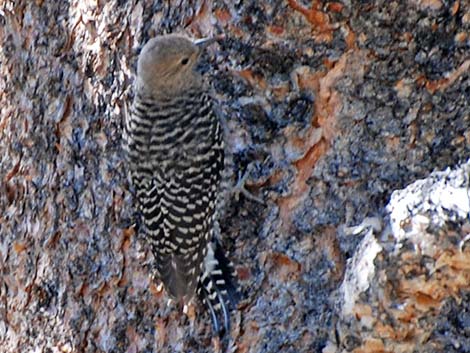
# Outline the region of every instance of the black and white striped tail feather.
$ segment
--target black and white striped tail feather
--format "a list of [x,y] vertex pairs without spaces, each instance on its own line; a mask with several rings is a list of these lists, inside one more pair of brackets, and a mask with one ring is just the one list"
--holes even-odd
[[205,261],[205,270],[200,279],[197,291],[198,297],[206,307],[211,317],[214,331],[221,337],[230,332],[230,311],[236,308],[241,296],[238,285],[237,277],[233,265],[226,256],[222,247],[216,239],[208,245],[208,250]]

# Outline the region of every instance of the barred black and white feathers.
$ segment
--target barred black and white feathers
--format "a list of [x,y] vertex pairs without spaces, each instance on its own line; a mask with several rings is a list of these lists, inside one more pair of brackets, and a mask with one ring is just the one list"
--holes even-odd
[[[229,330],[230,326],[230,315],[229,310],[235,308],[240,298],[239,289],[237,285],[236,277],[232,263],[228,260],[222,247],[216,237],[209,243],[208,252],[205,258],[205,269],[200,279],[197,291],[198,296],[207,307],[213,323],[214,331],[222,334]],[[219,315],[223,318],[224,326],[221,327]]]
[[207,93],[201,76],[194,71],[194,65],[207,42],[194,43],[184,37],[169,35],[152,39],[144,47],[139,57],[134,100],[132,107],[125,124],[125,143],[130,173],[142,213],[145,235],[155,257],[157,273],[171,297],[188,302],[197,294],[207,307],[212,319],[215,330],[219,333],[229,328],[229,309],[236,300],[236,286],[233,271],[216,237],[217,203],[224,163],[224,150],[222,132],[219,122],[213,111],[211,98]]

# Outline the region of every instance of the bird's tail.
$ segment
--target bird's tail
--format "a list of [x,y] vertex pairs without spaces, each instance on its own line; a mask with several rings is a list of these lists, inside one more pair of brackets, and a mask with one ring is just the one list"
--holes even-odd
[[208,244],[208,251],[205,260],[205,270],[199,281],[197,292],[199,298],[205,305],[211,317],[214,331],[222,338],[225,334],[230,332],[230,311],[236,308],[241,296],[235,271],[233,265],[225,255],[224,251],[219,242],[216,240]]

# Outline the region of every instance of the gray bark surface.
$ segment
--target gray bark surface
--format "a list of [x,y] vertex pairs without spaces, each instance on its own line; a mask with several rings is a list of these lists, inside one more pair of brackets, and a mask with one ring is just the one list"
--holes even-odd
[[[433,261],[454,271],[433,279],[433,292],[412,292],[410,282],[401,281],[399,289],[387,287],[387,278],[400,280],[429,275],[421,266],[415,272],[401,256],[417,265],[430,258],[413,241],[389,254],[377,232],[345,232],[368,217],[386,226],[389,216],[386,207],[394,190],[401,189],[436,170],[455,168],[470,157],[470,2],[461,0],[355,1],[160,1],[144,0],[81,1],[3,0],[0,9],[0,352],[217,352],[217,342],[211,338],[210,320],[199,305],[186,317],[175,304],[167,305],[167,297],[151,278],[153,257],[133,227],[135,214],[121,147],[122,121],[126,106],[131,103],[136,59],[143,44],[155,34],[184,31],[193,38],[224,34],[225,39],[210,48],[199,68],[210,77],[227,132],[228,148],[234,155],[234,175],[248,173],[246,188],[265,202],[264,206],[243,196],[230,198],[221,226],[246,297],[235,316],[232,334],[240,352],[393,352],[469,351],[467,307],[469,300],[468,268],[455,247],[469,231],[468,222],[437,212],[444,219],[428,234],[452,234],[450,240],[432,243],[438,250]],[[341,292],[356,279],[348,275],[354,258],[374,273],[383,273],[365,293],[350,301],[345,312]],[[415,294],[406,317],[383,309],[383,293],[391,301]],[[405,331],[400,320],[420,319],[419,331]],[[372,261],[359,261],[368,244],[375,244]],[[440,258],[441,251],[457,257]],[[468,167],[462,167],[466,176],[468,190]]]

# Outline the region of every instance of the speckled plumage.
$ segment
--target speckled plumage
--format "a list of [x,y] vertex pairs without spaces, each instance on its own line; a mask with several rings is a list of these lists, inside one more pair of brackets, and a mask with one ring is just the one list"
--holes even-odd
[[211,97],[207,92],[202,77],[193,69],[204,46],[196,44],[183,37],[169,35],[151,39],[144,47],[139,57],[134,101],[126,123],[126,147],[131,177],[142,212],[145,235],[155,257],[158,275],[171,297],[188,302],[197,294],[209,309],[215,329],[220,332],[219,316],[223,316],[225,329],[230,325],[227,314],[230,304],[231,293],[236,291],[230,267],[215,236],[218,197],[224,163],[224,150],[221,126],[213,110]]

